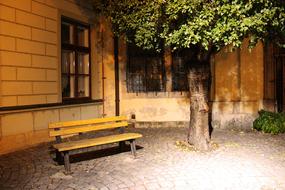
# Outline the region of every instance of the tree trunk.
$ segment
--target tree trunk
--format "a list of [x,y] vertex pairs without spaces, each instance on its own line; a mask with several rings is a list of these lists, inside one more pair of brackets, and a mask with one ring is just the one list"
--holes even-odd
[[205,151],[209,149],[210,136],[209,131],[209,109],[208,102],[209,86],[210,70],[210,66],[209,62],[205,63],[206,62],[199,62],[195,61],[197,62],[189,67],[188,78],[189,83],[190,99],[190,124],[188,132],[188,143],[193,145],[199,150]]

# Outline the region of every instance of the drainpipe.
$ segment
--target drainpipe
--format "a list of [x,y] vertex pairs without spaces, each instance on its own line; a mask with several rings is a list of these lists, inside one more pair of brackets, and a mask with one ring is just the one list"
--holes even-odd
[[119,46],[118,41],[119,41],[117,36],[114,36],[114,57],[115,73],[115,112],[116,116],[119,116],[120,114],[120,103],[119,86],[119,59],[118,54]]
[[101,59],[102,69],[101,67],[102,75],[102,92],[103,106],[102,115],[104,118],[106,114],[105,113],[105,81],[106,77],[105,76],[104,61],[104,37],[103,35],[104,31],[102,23],[101,22],[100,28],[101,44]]

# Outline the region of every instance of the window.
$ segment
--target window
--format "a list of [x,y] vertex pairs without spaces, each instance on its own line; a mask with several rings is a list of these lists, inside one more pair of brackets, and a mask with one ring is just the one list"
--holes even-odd
[[158,53],[154,51],[150,51],[144,50],[132,44],[128,44],[128,52],[127,75],[127,92],[159,92],[165,90],[165,70],[163,57],[163,53]]
[[187,74],[188,69],[187,66],[187,57],[189,60],[189,57],[191,56],[187,55],[187,51],[186,49],[184,50],[177,51],[172,54],[172,68],[171,66],[172,72],[172,91],[189,91],[189,88]]
[[89,40],[90,33],[90,29],[89,25],[81,23],[71,19],[62,16],[61,25],[61,81],[62,97],[63,101],[72,101],[90,99],[91,97],[91,92],[90,87],[91,78],[90,71],[91,73],[90,56],[90,38]]

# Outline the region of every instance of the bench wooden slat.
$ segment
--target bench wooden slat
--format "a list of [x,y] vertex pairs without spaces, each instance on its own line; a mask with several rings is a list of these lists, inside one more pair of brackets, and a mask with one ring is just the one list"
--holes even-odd
[[53,145],[58,151],[66,151],[73,150],[77,149],[90,147],[100,145],[113,143],[123,141],[135,139],[142,137],[142,135],[138,133],[125,133],[123,134],[113,135],[91,139],[83,139],[83,140],[67,142]]
[[66,135],[75,134],[83,132],[97,131],[100,130],[116,128],[124,127],[128,126],[128,122],[127,122],[123,121],[125,122],[120,122],[108,124],[96,125],[79,126],[68,128],[63,128],[59,130],[51,130],[49,133],[49,135],[53,137],[56,136],[62,136]]
[[127,120],[127,117],[125,116],[114,116],[116,117],[100,118],[86,120],[70,121],[62,122],[50,123],[49,125],[49,129],[60,128],[64,128],[73,126],[84,125],[96,124],[108,122],[123,121]]

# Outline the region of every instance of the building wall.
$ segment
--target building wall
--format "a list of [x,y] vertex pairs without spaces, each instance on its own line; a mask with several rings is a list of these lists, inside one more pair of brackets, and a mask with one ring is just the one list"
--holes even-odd
[[252,125],[253,120],[256,118],[258,110],[263,109],[263,71],[264,56],[262,43],[258,43],[254,49],[250,50],[247,47],[247,41],[245,40],[241,48],[235,51],[231,52],[229,48],[226,48],[215,56],[212,70],[214,71],[212,99],[213,100],[212,111],[212,121],[214,127],[229,128],[242,128],[249,129]]
[[57,9],[38,2],[29,0],[19,1],[3,0],[0,5],[1,13],[0,29],[1,39],[1,50],[0,54],[1,64],[1,75],[2,87],[1,106],[11,106],[37,104],[50,103],[58,102],[58,49],[57,45],[58,39],[57,25],[58,15]]
[[[126,52],[126,44],[122,38],[119,43],[119,77],[120,99],[120,115],[127,115],[131,120],[131,115],[135,115],[137,125],[142,124],[141,126],[150,126],[145,123],[152,123],[163,122],[165,125],[174,122],[188,122],[190,114],[189,100],[187,92],[171,92],[171,80],[168,80],[166,86],[167,90],[166,92],[148,93],[128,93],[126,86],[126,63],[127,59]],[[105,46],[104,51],[105,56],[104,63],[104,68],[105,76],[104,85],[105,99],[104,97],[105,115],[110,116],[115,114],[115,79],[114,72],[113,41],[108,40],[109,38],[113,40],[111,33],[106,38],[108,45]],[[169,52],[165,54],[166,70],[169,79],[171,79],[171,74],[170,69],[171,69]],[[109,32],[110,28],[107,27],[104,29]],[[160,124],[155,126],[161,126]]]
[[[102,99],[101,66],[101,62],[98,62],[96,51],[97,46],[96,39],[98,29],[95,25],[93,13],[90,6],[85,1],[73,0],[0,0],[0,7],[0,104],[1,108],[17,106],[24,106],[40,104],[61,103],[61,78],[60,74],[61,60],[60,26],[61,15],[92,24],[91,26],[92,70],[92,99]],[[49,140],[47,128],[49,122],[91,118],[92,117],[102,117],[102,103],[93,103],[89,104],[60,106],[49,108],[31,109],[11,111],[0,111],[0,153],[5,153],[32,144]]]
[[188,92],[171,92],[172,87],[171,74],[171,52],[167,50],[164,56],[165,63],[166,77],[167,77],[166,84],[166,91],[162,92],[136,93],[128,93],[126,85],[126,64],[127,60],[126,55],[126,47],[124,42],[121,42],[121,46],[120,48],[121,52],[120,67],[120,103],[121,113],[128,116],[135,115],[136,121],[144,123],[147,122],[154,122],[152,123],[161,122],[177,122],[175,121],[184,122],[188,122],[190,118],[190,109],[189,105],[190,101],[188,97]]
[[[246,40],[241,48],[234,51],[228,46],[214,56],[212,60],[212,87],[211,91],[212,121],[213,127],[226,128],[240,128],[249,129],[252,125],[252,121],[257,117],[257,111],[263,108],[263,46],[260,42],[253,50],[248,50]],[[190,117],[190,107],[189,93],[171,92],[171,56],[169,52],[165,53],[167,81],[166,84],[167,88],[166,92],[150,93],[127,93],[126,84],[126,46],[123,40],[121,40],[119,49],[120,79],[120,113],[129,117],[135,114],[135,120],[137,124],[143,124],[139,126],[166,126],[175,125],[184,126],[188,124]],[[106,99],[105,106],[106,110],[111,110],[110,115],[114,114],[115,106],[114,88],[115,89],[113,60],[110,58],[110,62],[105,64],[105,69],[108,74],[109,80],[105,79],[105,90],[106,94],[110,94],[110,98]],[[111,52],[114,49],[110,48]]]
[[102,117],[102,108],[101,104],[94,104],[75,106],[69,105],[71,106],[48,108],[36,109],[25,111],[17,111],[5,113],[1,113],[1,134],[2,132],[0,143],[0,154],[8,153],[12,151],[39,143],[50,141],[55,139],[49,137],[47,128],[49,123],[54,122],[74,120],[78,120]]

